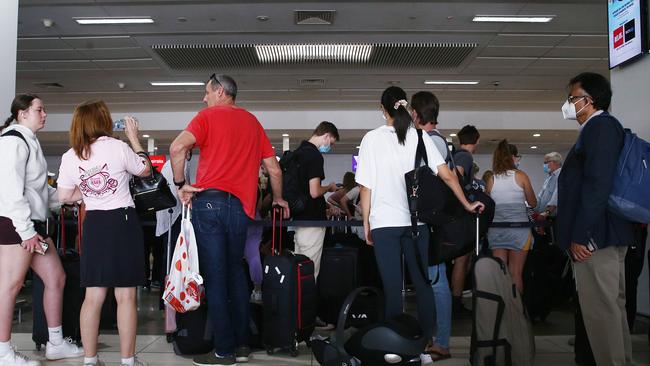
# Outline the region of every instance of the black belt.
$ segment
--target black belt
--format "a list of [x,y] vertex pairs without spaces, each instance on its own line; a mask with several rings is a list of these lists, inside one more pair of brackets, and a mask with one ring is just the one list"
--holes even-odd
[[196,194],[196,197],[203,197],[224,198],[229,198],[233,197],[237,198],[233,194],[228,192],[216,189],[206,189]]

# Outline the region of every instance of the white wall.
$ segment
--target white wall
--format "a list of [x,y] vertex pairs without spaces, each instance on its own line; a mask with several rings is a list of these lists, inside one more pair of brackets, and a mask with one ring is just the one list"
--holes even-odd
[[2,0],[0,3],[0,45],[2,45],[2,57],[0,57],[0,87],[0,101],[4,107],[0,116],[2,116],[0,123],[4,123],[4,119],[9,116],[9,106],[15,95],[16,71],[17,43],[18,2],[18,0]]
[[[560,112],[534,111],[521,112],[511,111],[442,111],[440,115],[441,128],[448,129],[458,129],[467,124],[473,124],[479,129],[524,129],[547,130],[560,130],[575,129],[574,124],[565,122]],[[352,129],[369,130],[385,124],[378,110],[324,111],[317,110],[305,111],[274,111],[252,110],[266,130],[306,129],[311,130],[316,127],[318,123],[324,120],[333,121],[339,129]],[[134,114],[140,122],[141,130],[179,130],[184,128],[194,116],[195,112],[144,112]],[[43,131],[69,131],[72,109],[69,113],[53,113],[48,115],[47,123]],[[116,119],[126,113],[113,111],[112,115]]]
[[[626,66],[611,70],[611,81],[614,94],[612,102],[611,112],[621,121],[624,126],[630,128],[646,141],[650,141],[650,105],[647,101],[650,90],[650,55],[645,55],[640,59]],[[648,267],[646,263],[639,278],[637,298],[637,312],[650,316],[649,274]],[[646,243],[646,248],[650,250],[650,241]]]

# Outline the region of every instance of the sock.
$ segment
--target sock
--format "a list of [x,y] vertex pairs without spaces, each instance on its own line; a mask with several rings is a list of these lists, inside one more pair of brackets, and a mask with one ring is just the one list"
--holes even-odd
[[94,357],[84,357],[84,365],[96,365],[98,361],[98,358],[96,354]]
[[134,366],[135,362],[135,356],[128,358],[122,358],[121,361],[122,366]]
[[51,343],[56,346],[60,345],[63,341],[62,326],[57,326],[59,327],[51,327],[53,328],[48,327],[49,341]]
[[0,356],[3,356],[10,352],[11,350],[10,340],[9,340],[5,342],[0,342]]

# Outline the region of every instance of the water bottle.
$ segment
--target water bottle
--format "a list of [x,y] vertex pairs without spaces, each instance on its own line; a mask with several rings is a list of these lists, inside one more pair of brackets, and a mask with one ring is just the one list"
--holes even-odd
[[125,128],[126,124],[126,120],[123,118],[120,119],[113,122],[113,130],[116,131],[123,131]]

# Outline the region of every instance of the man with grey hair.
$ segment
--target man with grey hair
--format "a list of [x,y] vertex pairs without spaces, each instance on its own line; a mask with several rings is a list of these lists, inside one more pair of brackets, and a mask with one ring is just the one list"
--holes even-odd
[[[248,361],[249,294],[245,271],[242,265],[249,221],[255,217],[258,175],[260,164],[269,172],[274,204],[283,207],[287,219],[290,213],[287,202],[282,199],[282,173],[274,151],[263,128],[254,115],[235,104],[237,89],[235,81],[230,76],[213,74],[206,84],[203,100],[207,107],[199,112],[173,142],[170,148],[173,182],[178,188],[178,196],[184,205],[190,205],[197,245],[200,271],[204,281],[209,317],[212,323],[214,352],[198,356],[192,361],[196,366],[229,365]],[[187,182],[184,173],[186,152],[194,147],[199,148],[200,152],[196,181],[194,186]]]
[[555,216],[555,212],[557,208],[557,186],[558,178],[560,174],[562,165],[562,155],[557,152],[552,152],[545,155],[543,169],[548,176],[538,194],[537,199],[538,204],[535,210],[537,214],[538,221],[542,221],[550,217]]

